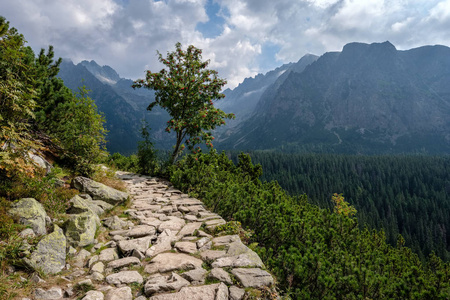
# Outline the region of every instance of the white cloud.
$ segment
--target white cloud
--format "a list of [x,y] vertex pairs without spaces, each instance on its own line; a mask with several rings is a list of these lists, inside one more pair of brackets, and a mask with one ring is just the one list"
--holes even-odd
[[[185,46],[192,44],[203,50],[204,58],[211,60],[210,67],[218,70],[221,77],[227,78],[230,87],[234,87],[246,77],[268,71],[259,66],[262,59],[277,60],[280,64],[297,60],[306,53],[322,54],[327,51],[340,51],[345,44],[351,42],[378,42],[389,40],[399,49],[407,49],[427,44],[438,44],[450,45],[450,0],[277,0],[168,0],[162,1],[144,0],[140,1],[104,0],[17,0],[2,2],[2,13],[26,38],[34,49],[46,48],[50,44],[54,45],[58,56],[71,58],[76,62],[83,59],[94,59],[100,64],[106,64],[116,69],[121,76],[135,79],[144,76],[145,69],[158,70],[163,66],[157,61],[157,49],[163,54],[174,49],[175,43],[179,41]],[[219,14],[224,21],[222,33],[217,36],[205,38],[196,26],[209,20],[205,7],[211,1],[220,5]],[[279,52],[269,57],[263,50],[265,45],[273,45]]]

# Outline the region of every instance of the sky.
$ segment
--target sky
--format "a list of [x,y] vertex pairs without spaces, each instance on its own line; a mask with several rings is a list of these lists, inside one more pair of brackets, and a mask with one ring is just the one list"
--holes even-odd
[[169,51],[173,51],[178,41],[185,47],[192,45],[203,50],[203,59],[210,59],[210,68],[218,71],[220,76],[228,81],[227,87],[234,88],[245,78],[269,71],[285,63],[295,62],[308,53],[319,55],[331,51],[341,51],[344,45],[351,42],[371,43],[389,41],[400,50],[435,44],[450,46],[450,0],[230,0],[12,0],[0,0],[0,12],[26,39],[35,52],[53,45],[57,56],[70,59],[75,63],[85,60],[95,60],[98,64],[111,66],[123,77],[133,79],[144,78],[146,70],[158,72],[164,66],[158,61],[157,50],[164,55]]

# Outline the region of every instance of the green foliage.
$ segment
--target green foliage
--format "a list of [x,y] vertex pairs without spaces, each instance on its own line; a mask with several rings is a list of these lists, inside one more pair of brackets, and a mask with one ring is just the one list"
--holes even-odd
[[115,153],[111,155],[106,159],[106,163],[110,166],[119,170],[134,172],[138,172],[138,159],[137,155],[134,154],[129,156],[125,156],[119,153]]
[[258,252],[266,265],[276,276],[281,288],[294,299],[446,299],[450,293],[450,265],[433,255],[425,265],[409,248],[403,246],[393,247],[386,243],[385,232],[366,229],[359,229],[357,219],[334,213],[328,209],[321,209],[309,203],[305,196],[295,198],[288,196],[276,182],[263,183],[258,179],[252,178],[245,170],[253,169],[250,158],[240,157],[240,164],[234,165],[224,153],[220,154],[212,153],[185,157],[176,164],[172,171],[171,181],[176,187],[202,199],[207,206],[227,219],[231,219],[241,222],[243,227],[255,229],[251,240],[259,244]]
[[155,90],[155,101],[150,104],[147,109],[150,110],[157,105],[168,111],[171,117],[167,124],[166,132],[176,131],[176,141],[170,162],[174,162],[184,148],[183,140],[187,144],[189,149],[194,153],[201,151],[200,147],[196,147],[197,144],[204,143],[211,149],[213,137],[210,132],[218,126],[225,124],[224,119],[234,118],[234,114],[226,114],[221,110],[214,107],[213,101],[226,97],[219,91],[227,82],[217,76],[217,71],[206,69],[210,61],[202,61],[201,50],[191,45],[184,51],[181,44],[177,42],[175,51],[167,53],[166,59],[158,52],[160,62],[168,68],[156,73],[147,72],[145,81],[141,79],[134,82],[133,87],[138,88],[144,87]]
[[332,200],[334,204],[334,212],[340,214],[351,217],[355,215],[357,211],[356,210],[356,209],[347,202],[345,200],[342,194],[333,193]]
[[450,226],[450,156],[405,155],[375,156],[320,154],[288,154],[273,152],[256,151],[250,153],[253,160],[263,165],[264,171],[261,180],[278,180],[281,186],[292,195],[308,194],[311,202],[323,208],[333,209],[330,198],[336,191],[344,193],[345,197],[358,211],[357,215],[361,230],[365,226],[384,230],[389,243],[394,246],[400,233],[405,240],[405,244],[416,252],[423,261],[432,251],[446,261],[450,261],[450,239],[448,233]]

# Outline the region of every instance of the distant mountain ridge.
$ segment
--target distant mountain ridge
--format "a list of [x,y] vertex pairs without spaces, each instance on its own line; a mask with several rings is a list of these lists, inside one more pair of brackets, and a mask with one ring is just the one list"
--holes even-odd
[[222,147],[244,149],[276,149],[287,148],[293,150],[305,149],[332,152],[372,153],[407,152],[450,153],[450,69],[450,48],[443,46],[426,46],[400,52],[389,42],[371,44],[351,43],[344,46],[342,52],[327,52],[300,72],[292,72],[265,90],[260,99],[253,115],[222,139]]
[[169,118],[167,113],[156,107],[151,113],[146,110],[148,105],[154,98],[154,92],[144,89],[133,89],[131,86],[133,81],[129,79],[125,79],[120,77],[115,70],[108,66],[100,66],[94,61],[83,61],[76,65],[71,60],[64,59],[60,67],[59,77],[63,79],[64,83],[76,93],[79,87],[84,85],[91,91],[89,95],[95,102],[99,110],[104,114],[106,121],[106,127],[109,131],[107,138],[107,148],[110,153],[119,152],[125,154],[130,154],[136,152],[138,140],[141,140],[140,133],[141,126],[143,120],[147,121],[151,129],[152,140],[157,148],[168,148],[172,143],[172,137],[164,131],[165,127],[165,123]]

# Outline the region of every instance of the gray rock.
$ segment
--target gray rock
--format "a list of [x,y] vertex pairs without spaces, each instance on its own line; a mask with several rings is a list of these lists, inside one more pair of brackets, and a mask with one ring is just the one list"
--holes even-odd
[[75,247],[81,247],[89,245],[94,243],[95,235],[97,227],[100,225],[100,221],[97,215],[89,211],[83,213],[74,215],[70,215],[69,219],[64,223],[65,233],[69,244]]
[[104,213],[104,210],[100,207],[93,203],[91,198],[89,195],[85,195],[85,197],[81,197],[78,195],[76,195],[70,199],[71,206],[67,212],[67,213],[72,214],[78,214],[83,213],[89,211],[96,214],[96,215],[100,215]]
[[83,296],[82,300],[104,300],[104,296],[102,292],[98,291],[88,291],[84,297]]
[[227,284],[230,285],[232,284],[232,281],[230,276],[228,272],[221,268],[213,268],[208,275],[208,278],[214,280],[218,280]]
[[[223,287],[219,288],[224,285],[221,283],[217,284],[206,285],[198,286],[193,286],[183,287],[178,293],[161,294],[150,297],[149,300],[188,300],[186,299],[193,300],[217,300],[216,296],[219,294],[222,295]],[[219,289],[220,289],[220,293],[218,293]],[[219,299],[223,300],[223,298]]]
[[31,281],[38,284],[43,283],[47,282],[46,281],[40,278],[38,274],[36,273],[32,273],[34,274],[30,277],[30,281]]
[[105,278],[103,274],[98,272],[93,272],[91,276],[92,280],[97,281],[103,281]]
[[144,237],[131,240],[122,240],[118,242],[118,248],[119,248],[121,252],[126,254],[130,253],[134,250],[137,250],[143,253],[145,253],[150,246],[152,238],[154,237],[151,236],[146,236],[148,237]]
[[188,223],[179,231],[177,235],[183,237],[189,235],[194,235],[194,232],[200,228],[202,224],[201,222],[195,222],[193,223]]
[[23,230],[19,233],[19,236],[22,238],[32,238],[36,237],[36,235],[32,228],[27,228]]
[[167,220],[163,222],[159,225],[158,230],[159,232],[163,232],[166,229],[168,229],[172,231],[177,232],[185,225],[185,220],[174,216],[169,216]]
[[141,260],[145,259],[145,254],[144,254],[138,250],[135,249],[133,250],[131,255],[134,257],[135,257],[141,261]]
[[236,241],[240,241],[240,239],[238,235],[228,235],[224,236],[213,238],[212,242],[213,242],[215,246],[227,246],[231,243]]
[[99,257],[98,255],[94,255],[94,256],[90,258],[87,264],[87,267],[90,268],[97,262],[99,261]]
[[36,235],[41,235],[46,234],[46,213],[44,208],[41,203],[32,198],[23,198],[18,201],[11,204],[11,209],[7,212],[11,215],[18,218],[20,223],[31,227]]
[[189,282],[177,274],[173,273],[169,276],[165,276],[158,274],[150,277],[145,284],[144,289],[145,295],[150,296],[156,293],[172,291],[179,291],[183,287],[189,285]]
[[196,243],[190,242],[177,242],[174,247],[181,252],[192,254],[196,252],[197,252],[197,248]]
[[126,227],[127,226],[127,222],[122,220],[117,216],[113,216],[108,218],[103,221],[104,226],[105,226],[113,230],[120,230]]
[[189,270],[197,268],[201,268],[203,261],[192,256],[186,254],[170,253],[161,253],[153,258],[150,262],[145,268],[145,272],[152,274],[158,272],[162,273],[177,270]]
[[200,253],[202,259],[210,262],[222,257],[225,257],[226,255],[226,251],[222,250],[207,250],[205,251]]
[[99,257],[98,258],[99,261],[109,261],[119,259],[119,255],[117,252],[116,248],[106,248],[108,249],[103,249],[100,253]]
[[148,299],[144,296],[140,296],[134,299],[135,300],[146,300]]
[[91,274],[96,272],[99,273],[103,273],[105,269],[105,264],[104,266],[103,262],[98,262],[94,264],[93,264],[90,270],[90,272]]
[[216,293],[216,297],[215,300],[228,300],[229,296],[229,293],[228,288],[225,284],[221,283],[218,288]]
[[110,232],[110,235],[119,235],[127,237],[135,238],[153,235],[156,233],[156,229],[154,226],[144,225],[138,225],[128,230],[122,230],[114,231]]
[[243,299],[245,294],[245,290],[236,286],[230,286],[229,289],[229,299],[232,300],[241,300]]
[[57,287],[53,287],[48,290],[45,290],[41,288],[37,288],[34,293],[35,295],[35,299],[38,300],[53,300],[62,299],[63,295],[63,292],[61,288]]
[[255,252],[253,256],[252,257],[250,253],[246,254],[243,254],[235,256],[218,258],[217,260],[212,263],[213,268],[214,267],[221,267],[219,268],[226,267],[264,267],[259,257]]
[[87,258],[91,256],[91,253],[88,251],[84,249],[81,249],[79,253],[75,256],[74,261],[74,265],[77,267],[84,267],[85,263]]
[[120,271],[122,272],[112,274],[107,276],[106,279],[107,283],[113,285],[126,284],[135,283],[135,282],[140,284],[143,283],[143,279],[141,275],[136,271]]
[[72,184],[75,188],[81,191],[81,192],[89,194],[94,200],[102,200],[112,205],[116,205],[128,199],[128,194],[117,190],[100,183],[92,180],[88,178],[79,176],[73,179]]
[[191,283],[194,282],[200,283],[204,282],[206,275],[207,271],[205,269],[201,268],[198,268],[182,273],[181,276],[186,279],[190,281]]
[[110,210],[114,208],[114,206],[104,201],[100,200],[92,200],[92,204],[93,203],[101,208],[105,211]]
[[267,272],[258,268],[235,268],[231,272],[241,283],[245,288],[249,287],[258,288],[265,286],[271,286],[273,283],[273,277]]
[[105,300],[133,300],[131,288],[127,286],[125,287],[123,287],[109,290],[106,295]]
[[209,242],[210,242],[210,238],[206,237],[203,237],[197,241],[197,247],[200,248],[201,248]]
[[135,265],[140,265],[141,261],[137,258],[132,256],[131,257],[127,257],[112,261],[108,263],[107,267],[110,268],[121,268],[126,266]]
[[43,272],[47,274],[54,274],[59,272],[65,267],[66,253],[66,238],[63,233],[63,230],[56,225],[54,225],[54,231],[50,234],[45,236],[41,239],[37,245],[36,250],[31,254],[29,259],[27,258],[24,259],[25,263],[32,267],[34,270],[39,269]]

